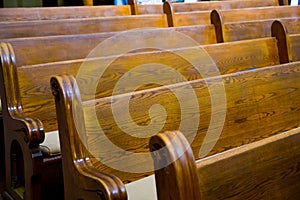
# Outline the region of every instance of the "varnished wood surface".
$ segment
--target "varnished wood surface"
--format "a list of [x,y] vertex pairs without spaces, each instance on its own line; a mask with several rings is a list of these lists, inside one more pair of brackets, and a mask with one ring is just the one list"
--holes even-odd
[[23,21],[19,22],[16,21],[12,22],[0,22],[0,36],[3,40],[3,38],[14,38],[39,36],[62,35],[92,33],[109,32],[129,30],[131,29],[140,28],[168,27],[166,16],[163,14],[152,15],[139,15],[121,16],[103,17],[80,19],[70,19],[48,20]]
[[9,42],[14,50],[16,66],[19,66],[35,64],[67,60],[74,59],[78,59],[85,58],[89,53],[93,49],[101,42],[113,36],[115,33],[110,32],[110,33],[85,34],[73,35],[60,36],[38,37],[25,38],[11,39],[6,39],[1,41],[5,42]]
[[174,199],[190,199],[192,200],[201,199],[200,190],[199,191],[200,186],[198,180],[197,169],[195,163],[195,159],[192,151],[187,140],[181,132],[177,131],[167,131],[169,132],[159,133],[156,135],[151,137],[149,144],[149,147],[152,153],[155,169],[155,182],[157,190],[157,199],[163,199],[167,200]]
[[[298,199],[300,190],[299,191],[300,184],[299,180],[300,174],[298,169],[300,149],[299,150],[300,128],[295,128],[261,140],[259,141],[244,145],[204,159],[200,159],[195,162],[193,155],[189,154],[191,150],[186,139],[182,133],[177,131],[162,133],[151,138],[150,148],[154,151],[154,162],[156,167],[169,160],[174,160],[174,162],[166,167],[155,171],[158,199],[227,199]],[[160,149],[164,147],[164,151],[159,152],[154,150]],[[197,188],[191,189],[195,184]],[[173,159],[179,157],[179,160]]]
[[279,5],[277,0],[269,0],[265,1],[255,0],[228,0],[224,1],[206,1],[190,3],[170,3],[173,8],[174,12],[186,12],[204,10],[223,9],[221,10],[228,9],[237,9],[241,8],[260,7],[273,6],[277,6]]
[[297,199],[300,194],[300,181],[299,183],[300,173],[298,168],[299,162],[300,148],[299,144],[300,134],[300,129],[297,128],[254,143],[226,152],[222,155],[219,155],[197,163],[199,181],[200,185],[201,196],[206,199],[271,199]]
[[299,61],[300,57],[299,56],[300,48],[299,44],[300,40],[300,27],[299,18],[295,18],[294,20],[282,19],[277,20],[272,23],[272,35],[277,38],[278,44],[278,48],[283,49],[287,49],[288,57],[291,62]]
[[[120,200],[127,200],[127,193],[123,182],[117,177],[111,174],[96,170],[88,156],[89,156],[81,142],[77,131],[80,132],[85,129],[84,121],[81,120],[83,116],[81,105],[80,95],[76,86],[76,82],[74,78],[66,75],[60,77],[52,78],[51,83],[53,94],[55,98],[57,112],[67,105],[70,109],[64,111],[58,115],[58,121],[62,124],[68,124],[69,127],[59,126],[60,138],[60,142],[68,145],[63,145],[61,150],[63,158],[62,160],[64,175],[64,189],[65,199],[83,199],[92,200],[97,199]],[[66,116],[72,116],[79,120],[80,124],[77,128],[71,118],[66,118]],[[74,104],[70,105],[70,100],[71,99]],[[63,134],[66,132],[72,134]],[[75,87],[67,87],[72,85]]]
[[137,5],[138,13],[139,14],[162,14],[163,12],[163,5],[161,4],[145,4],[147,5],[140,4],[142,5]]
[[13,8],[0,8],[0,21],[20,21],[41,20],[54,20],[59,19],[82,18],[86,18],[106,16],[118,16],[131,15],[131,10],[129,5],[114,6],[108,5],[103,6],[80,6],[58,7],[35,7],[27,8],[23,7]]
[[[242,0],[244,1],[236,0],[228,0],[226,1],[213,1],[186,3],[170,3],[170,7],[172,7],[173,11],[176,12],[187,12],[204,10],[223,9],[235,9],[240,8],[255,7],[274,6],[278,6],[278,1],[276,0],[261,1],[257,0]],[[160,4],[147,4],[145,5],[137,5],[138,14],[159,14],[163,13],[163,6]]]
[[[272,24],[275,20],[273,19],[266,19],[264,20],[247,21],[243,22],[234,22],[221,24],[222,31],[222,35],[224,40],[224,42],[235,41],[239,40],[250,39],[266,37],[270,37],[271,35],[271,28]],[[278,20],[286,26],[288,33],[300,33],[299,18],[296,18],[292,17],[290,18],[284,18],[276,19]],[[221,22],[213,22],[213,24],[217,24]]]
[[296,61],[300,61],[300,54],[299,56],[300,48],[300,32],[299,34],[295,34],[289,35],[290,47],[290,52],[292,57],[292,61],[294,62]]
[[298,6],[268,6],[268,7],[246,8],[241,9],[221,10],[217,10],[217,12],[214,11],[214,15],[215,14],[219,13],[220,15],[221,21],[224,23],[232,22],[245,21],[257,20],[268,19],[274,19],[292,17],[298,18],[300,15],[300,7]]
[[[29,117],[36,117],[43,121],[43,124],[46,131],[57,130],[56,119],[56,115],[54,111],[54,105],[50,87],[48,82],[52,75],[59,74],[71,74],[76,77],[79,69],[83,67],[90,75],[82,80],[84,85],[81,86],[83,99],[87,99],[92,98],[84,90],[85,87],[89,87],[89,84],[98,83],[96,98],[111,96],[114,88],[119,80],[126,73],[134,68],[148,63],[164,65],[176,70],[188,80],[194,80],[199,78],[212,76],[220,74],[225,74],[273,65],[279,64],[278,52],[276,47],[276,41],[273,37],[264,39],[207,45],[201,47],[191,48],[180,50],[164,51],[157,51],[145,53],[136,53],[127,55],[105,58],[96,59],[88,61],[82,59],[41,64],[22,66],[17,69],[20,92],[23,108]],[[183,81],[175,78],[173,79],[167,78],[171,72],[167,70],[158,71],[155,69],[150,69],[146,72],[159,75],[161,79],[165,78],[170,83],[174,83]],[[189,57],[199,57],[199,66],[194,66],[187,60],[177,55],[185,55]],[[104,67],[107,62],[111,62],[105,72],[100,78],[96,72],[100,65]],[[134,88],[129,87],[114,92],[118,94],[129,92]],[[140,90],[157,86],[154,84],[149,84],[140,88]],[[208,64],[201,66],[201,59]],[[201,74],[196,67],[201,68]],[[205,60],[212,58],[211,62]],[[147,77],[145,74],[140,75]],[[36,101],[32,101],[33,97]]]
[[210,18],[210,11],[196,11],[192,12],[183,12],[175,13],[171,14],[167,13],[168,21],[171,16],[172,18],[170,21],[172,20],[173,25],[169,23],[169,26],[181,26],[194,25],[209,24],[211,23]]
[[[121,34],[121,32],[108,32],[106,33],[85,34],[73,35],[58,36],[38,37],[24,38],[12,39],[3,39],[2,42],[9,42],[14,49],[16,60],[16,65],[19,66],[36,64],[41,63],[53,62],[67,60],[80,59],[84,58],[98,45],[102,42],[106,40],[111,39],[117,34]],[[198,26],[191,26],[168,28],[164,30],[169,31],[176,31],[185,35],[195,41],[195,43],[203,44],[207,44],[216,43],[215,32],[213,25],[200,25]],[[158,34],[160,32],[158,29]]]
[[[168,117],[161,131],[178,129],[181,122],[181,113],[178,100],[175,95],[171,92],[170,88],[175,89],[182,94],[185,94],[187,85],[191,85],[197,96],[200,108],[201,120],[197,129],[197,134],[192,143],[192,148],[197,160],[198,154],[210,123],[211,111],[211,99],[205,80],[210,82],[213,85],[217,84],[220,78],[225,87],[226,95],[226,119],[219,139],[209,155],[215,154],[238,146],[260,140],[292,128],[299,126],[299,110],[300,105],[296,98],[299,96],[299,86],[300,67],[299,63],[291,63],[283,65],[267,67],[255,70],[252,70],[205,79],[200,79],[195,81],[176,84],[168,88],[164,87],[135,92],[131,94],[117,96],[113,98],[105,98],[84,103],[85,126],[87,130],[86,141],[90,150],[97,159],[97,150],[102,156],[107,148],[105,141],[107,138],[116,145],[124,150],[134,152],[149,152],[148,147],[148,138],[143,138],[131,136],[124,132],[135,134],[134,129],[130,126],[126,120],[120,125],[115,122],[111,107],[118,108],[123,107],[128,95],[131,96],[129,103],[130,114],[133,122],[140,126],[148,125],[150,121],[148,112],[150,107],[154,104],[159,104],[163,106],[166,111]],[[135,180],[144,176],[146,174],[133,174],[120,172],[112,169],[93,159],[94,164],[99,170],[115,174],[122,180],[126,182]],[[128,163],[128,167],[137,165],[142,167],[145,162],[143,159],[129,161],[127,156],[123,155],[121,156],[116,152],[109,150],[110,163],[125,161]],[[186,115],[185,122],[188,128],[181,131],[189,138],[192,131],[191,127],[193,123],[198,120],[194,109],[187,109],[184,111]],[[105,135],[100,135],[89,113],[92,108],[96,109],[98,121]],[[155,116],[156,123],[160,121],[159,116]],[[216,108],[221,112],[223,106]],[[209,141],[205,144],[208,145],[215,141]],[[127,119],[125,116],[120,116],[121,119]],[[119,130],[121,126],[124,130]]]

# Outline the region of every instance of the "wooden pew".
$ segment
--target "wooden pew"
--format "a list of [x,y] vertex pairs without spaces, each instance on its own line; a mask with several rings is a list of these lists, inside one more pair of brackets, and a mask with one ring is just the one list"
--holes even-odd
[[[43,131],[50,132],[57,129],[55,113],[49,111],[54,111],[54,104],[51,95],[48,81],[53,74],[71,73],[75,76],[78,69],[81,65],[85,57],[90,51],[91,44],[96,46],[95,38],[90,38],[82,37],[86,43],[90,45],[85,48],[78,37],[71,37],[63,43],[60,39],[62,47],[54,46],[53,41],[48,37],[43,40],[34,37],[32,40],[18,39],[8,40],[14,48],[16,54],[6,55],[8,60],[14,60],[13,64],[5,64],[13,69],[7,69],[9,72],[17,70],[17,72],[3,76],[9,80],[13,80],[17,81],[21,91],[13,97],[7,98],[12,95],[10,89],[4,94],[0,94],[6,99],[18,99],[18,94],[23,98],[17,102],[22,101],[22,109],[26,112],[26,116],[37,118],[43,122]],[[243,70],[251,68],[257,68],[279,63],[278,54],[276,47],[276,42],[274,38],[269,38],[263,40],[243,41],[230,44],[228,43],[203,46],[204,50],[212,56],[221,73],[226,73]],[[132,67],[142,63],[142,61],[149,60],[160,62],[164,61],[175,69],[179,70],[191,79],[199,78],[199,74],[195,75],[195,71],[188,68],[189,64],[184,60],[180,59],[169,61],[170,53],[160,53],[149,52],[143,54],[141,53],[131,57],[122,59],[115,63],[113,68],[118,72],[111,71],[112,74],[105,75],[109,78],[104,80],[104,86],[98,95],[102,97],[111,95],[112,89],[118,78],[124,74],[124,70],[128,70]],[[51,53],[51,48],[62,49],[63,46],[70,46],[70,44],[81,48],[86,51],[79,51],[73,50],[85,54],[70,53],[71,49],[58,52],[57,55]],[[33,46],[36,44],[41,44],[47,47],[52,47],[45,51],[41,51],[42,46]],[[236,50],[244,52],[230,56],[229,55]],[[43,62],[41,58],[44,54],[44,62],[54,62],[56,63],[36,64]],[[123,67],[122,63],[126,63],[131,62],[127,69]],[[10,117],[6,117],[7,123],[13,123]],[[9,140],[13,140],[14,134],[10,133]],[[66,61],[62,61],[68,59],[81,59],[82,60]],[[10,116],[8,110],[4,107],[3,109],[7,110],[5,116]],[[39,76],[39,78],[33,78],[33,74]],[[186,68],[178,67],[181,63]],[[26,52],[30,52],[30,56],[26,56]],[[53,36],[57,41],[60,37]],[[207,73],[215,73],[212,71],[208,70]],[[55,159],[60,160],[59,154]],[[22,150],[24,155],[29,154]],[[95,65],[89,64],[92,66],[102,66],[100,65]],[[19,75],[15,78],[14,73]],[[167,28],[173,30],[178,28]],[[3,44],[5,48],[11,49]],[[11,169],[8,163],[7,168]],[[183,31],[183,26],[179,28]],[[44,45],[48,43],[53,45]],[[28,82],[29,78],[33,80]],[[34,98],[35,101],[29,100]],[[61,39],[65,37],[61,35]],[[33,45],[31,48],[29,44]],[[39,51],[32,51],[35,49]],[[254,51],[253,47],[256,47]]]
[[268,6],[268,7],[246,8],[241,9],[221,10],[213,10],[211,14],[211,18],[219,18],[218,21],[222,23],[236,22],[247,21],[259,20],[268,19],[291,18],[293,17],[298,18],[300,14],[300,7],[298,6]]
[[111,32],[121,31],[138,28],[155,27],[166,27],[168,26],[165,14],[159,14],[157,15],[137,15],[123,16],[101,17],[96,18],[76,19],[43,20],[28,21],[12,22],[0,22],[0,35],[1,39],[7,38],[30,37],[57,35],[81,34],[88,33]]
[[227,0],[225,1],[208,1],[189,3],[170,3],[170,5],[174,11],[175,12],[188,12],[195,11],[208,10],[219,9],[223,10],[232,9],[249,8],[254,7],[254,8],[258,7],[277,6],[279,5],[278,0],[269,0],[265,1],[253,0]]
[[[154,160],[155,166],[158,166],[167,160],[178,160],[162,169],[155,171],[158,199],[172,199],[251,199],[255,198],[262,199],[267,199],[271,198],[278,199],[286,198],[291,199],[298,199],[300,189],[298,164],[300,153],[300,128],[296,128],[267,138],[260,141],[248,144],[202,160],[195,160],[191,149],[188,142],[182,133],[177,131],[163,133],[151,138],[150,147],[154,153]],[[164,147],[163,155],[157,150]]]
[[[212,18],[212,24],[214,24],[216,32],[217,41],[220,42],[228,42],[241,40],[248,39],[253,39],[257,38],[270,37],[272,36],[271,31],[271,29],[272,23],[276,20],[274,19],[257,20],[251,21],[244,21],[238,22],[222,23],[219,18]],[[296,18],[292,17],[293,18],[281,18],[277,20],[279,20],[288,26],[291,32],[297,32],[297,24],[300,18]]]
[[[169,3],[169,5],[173,11],[174,12],[184,12],[199,11],[203,10],[224,9],[235,9],[239,8],[256,7],[275,6],[279,5],[277,0],[260,1],[258,0],[229,0],[227,1],[207,1],[203,2],[185,3]],[[148,4],[146,5],[135,5],[136,6],[135,10],[137,10],[137,14],[159,14],[163,13],[163,6],[160,4]],[[136,4],[136,2],[134,1],[129,1],[129,4],[134,5],[134,3]]]
[[109,5],[103,6],[80,6],[58,7],[33,7],[29,8],[24,7],[12,8],[0,8],[0,21],[20,21],[43,20],[55,20],[59,19],[82,18],[91,18],[95,17],[114,16],[118,16],[131,15],[131,7],[128,5],[117,6]]
[[[95,48],[102,42],[108,40],[117,34],[119,34],[122,32],[109,32],[105,33],[82,34],[74,35],[47,36],[43,37],[31,37],[12,39],[3,39],[2,42],[9,42],[14,49],[16,59],[16,66],[30,65],[34,64],[60,61],[67,60],[81,59],[86,58],[91,51]],[[177,31],[178,32],[184,34],[192,39],[197,43],[202,45],[207,44],[211,44],[216,43],[215,31],[213,25],[201,25],[197,26],[189,26],[179,27],[165,28],[161,30]]]
[[[55,97],[61,144],[70,144],[62,146],[62,155],[70,159],[64,164],[68,167],[70,177],[76,173],[76,177],[85,176],[79,171],[80,167],[73,155],[82,155],[80,159],[92,160],[94,165],[89,167],[96,168],[101,172],[107,172],[117,176],[125,183],[136,180],[152,173],[150,172],[130,173],[130,171],[120,171],[108,164],[121,164],[125,161],[128,169],[136,169],[135,166],[148,169],[147,156],[134,159],[124,151],[149,153],[147,132],[153,134],[149,128],[145,131],[133,128],[127,119],[122,122],[115,121],[116,115],[112,114],[111,107],[117,109],[129,105],[131,120],[139,126],[149,125],[150,121],[155,119],[156,123],[162,122],[161,131],[181,129],[192,142],[192,149],[197,157],[216,154],[232,148],[263,139],[293,128],[299,126],[299,110],[300,104],[296,99],[300,94],[298,89],[300,85],[299,80],[300,68],[299,64],[290,63],[283,66],[269,67],[209,78],[174,84],[167,87],[161,87],[98,99],[91,100],[77,87],[76,80],[71,76],[65,75],[53,77],[51,82]],[[211,97],[206,81],[216,87],[218,83],[223,83],[226,91],[226,104],[218,104],[214,111],[210,109],[212,104]],[[184,111],[180,110],[178,99],[174,94],[175,90],[184,96],[189,96],[187,105],[190,106]],[[187,85],[191,85],[199,102],[199,110],[194,110],[191,98],[186,92]],[[148,112],[152,104],[159,104],[164,107],[167,118],[159,118],[161,112],[152,110],[150,116]],[[207,145],[216,144],[211,151],[200,154],[202,141]],[[123,150],[121,153],[106,144],[108,138],[119,148]],[[72,188],[81,188],[78,181],[65,180],[65,183],[74,184]],[[95,117],[105,134],[101,134],[93,122]],[[218,138],[212,137],[215,131],[221,131]],[[213,112],[218,113],[218,118],[212,119]],[[186,126],[181,126],[181,119],[189,119],[184,122]],[[226,119],[219,116],[226,110]],[[91,110],[95,111],[97,116],[91,117]],[[200,123],[197,114],[200,109],[201,117]],[[109,153],[110,163],[105,159]],[[98,158],[105,160],[105,164],[101,163]],[[79,149],[71,149],[75,144]],[[122,119],[126,116],[121,111]],[[209,126],[211,131],[207,137]],[[187,118],[180,118],[183,114]],[[224,124],[223,129],[218,126]],[[78,131],[77,127],[83,127]],[[131,99],[128,103],[126,99]],[[75,116],[76,120],[71,118]]]
[[295,18],[294,20],[286,20],[282,19],[274,21],[272,25],[272,35],[277,38],[278,42],[278,48],[283,48],[281,49],[287,48],[290,62],[300,61],[300,55],[299,57],[300,47],[300,23],[299,18]]
[[300,6],[272,6],[252,8],[233,9],[223,10],[202,11],[184,12],[174,12],[170,6],[170,3],[165,3],[163,7],[164,12],[167,16],[169,26],[179,26],[201,24],[210,24],[213,20],[218,21],[220,25],[224,23],[259,20],[268,19],[288,18],[295,17],[299,17],[300,10]]
[[205,11],[185,12],[181,12],[175,13],[170,4],[167,0],[163,5],[163,12],[166,14],[169,28],[170,27],[178,26],[197,25],[206,24],[210,24],[210,15],[211,11],[207,10]]

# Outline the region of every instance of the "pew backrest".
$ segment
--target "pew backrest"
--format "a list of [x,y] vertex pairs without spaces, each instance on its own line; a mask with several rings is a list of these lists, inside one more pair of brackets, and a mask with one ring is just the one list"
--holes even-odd
[[298,18],[300,14],[300,7],[298,6],[267,6],[269,7],[248,8],[239,9],[223,10],[213,10],[211,14],[211,18],[218,18],[221,23],[237,22],[244,21],[248,21],[259,20],[268,19],[289,18]]
[[[102,42],[109,39],[113,38],[118,34],[122,34],[122,30],[121,32],[110,32],[100,33],[84,34],[52,36],[34,37],[19,38],[9,39],[3,39],[2,42],[9,42],[12,46],[14,50],[15,61],[17,66],[29,65],[67,60],[70,60],[86,58],[91,51],[95,48]],[[201,25],[197,26],[189,26],[179,27],[165,28],[161,30],[166,30],[175,31],[184,34],[192,39],[197,43],[201,45],[207,44],[211,44],[216,43],[215,30],[213,25]]]
[[279,21],[285,25],[288,32],[292,34],[293,33],[300,33],[299,18],[290,17],[292,18],[269,19],[262,20],[246,21],[226,23],[222,23],[219,19],[220,18],[212,18],[212,24],[215,26],[217,38],[218,42],[226,42],[242,40],[246,39],[250,39],[266,37],[270,37],[272,36],[271,32],[271,27],[273,22],[277,20],[278,21]]
[[[251,69],[259,68],[271,65],[279,64],[279,59],[275,38],[262,39],[218,44],[214,44],[195,47],[184,50],[179,49],[175,49],[171,52],[167,51],[137,52],[126,56],[111,56],[100,58],[89,58],[86,61],[85,57],[76,60],[58,60],[47,63],[40,61],[40,64],[20,64],[15,66],[20,89],[19,93],[21,97],[22,105],[28,116],[32,117],[36,117],[44,122],[45,130],[49,132],[57,129],[56,122],[55,112],[50,112],[53,108],[52,98],[48,82],[52,74],[71,74],[75,77],[81,67],[91,70],[96,70],[99,66],[103,66],[111,60],[113,61],[99,82],[100,86],[95,97],[100,98],[112,95],[114,86],[119,80],[123,76],[129,71],[135,67],[147,63],[157,63],[164,64],[178,71],[188,80],[192,80],[206,76],[212,76],[216,74],[224,74]],[[190,57],[202,57],[201,52],[212,59],[211,64],[195,66],[202,69],[202,74],[199,73],[193,65],[186,60],[176,56],[180,51],[180,55],[187,55]],[[98,73],[94,73],[94,75],[90,76],[91,80],[97,80]],[[122,89],[122,93],[130,91],[133,88]],[[143,87],[143,89],[155,86],[151,84]],[[14,57],[22,57],[20,55]],[[37,105],[45,105],[41,107]],[[30,100],[35,98],[35,101]]]
[[[175,13],[180,12],[202,11],[204,10],[223,9],[236,9],[241,8],[256,7],[277,6],[279,5],[277,0],[260,1],[258,0],[229,0],[225,1],[210,1],[204,2],[182,3],[176,3],[164,2],[164,4],[170,4],[168,5]],[[137,14],[159,14],[163,13],[163,5],[161,4],[146,4],[144,5],[136,5]]]
[[278,6],[279,5],[277,0],[269,0],[265,1],[253,0],[227,0],[225,1],[209,1],[189,3],[170,3],[171,7],[173,8],[174,12],[188,12],[195,11],[208,10],[219,9],[223,10],[232,9],[246,8],[255,7]]
[[55,20],[59,19],[82,18],[102,17],[107,16],[118,16],[131,15],[131,9],[129,5],[122,5],[118,6],[108,5],[103,6],[80,6],[58,7],[29,7],[31,8],[26,7],[20,8],[22,7],[14,8],[0,8],[0,21],[21,21],[42,20]]
[[166,16],[163,14],[158,14],[156,15],[138,15],[122,16],[102,17],[82,19],[70,19],[48,20],[25,21],[15,22],[0,22],[0,35],[1,39],[8,38],[33,37],[41,36],[60,35],[80,34],[89,33],[112,32],[121,31],[139,28],[168,27]]
[[[79,110],[72,110],[72,112],[77,113],[80,118],[76,120],[68,118],[63,121],[73,122],[69,124],[60,124],[60,135],[83,135],[87,138],[83,143],[87,142],[87,146],[92,149],[96,161],[99,155],[105,152],[97,147],[105,145],[105,139],[109,138],[116,145],[125,151],[140,152],[148,152],[148,139],[130,125],[132,121],[140,126],[148,125],[150,119],[148,113],[151,106],[158,103],[164,107],[167,117],[160,118],[161,112],[152,110],[151,116],[158,124],[163,123],[160,131],[181,129],[181,115],[183,111],[179,108],[179,103],[174,91],[189,97],[187,105],[194,106],[190,97],[185,91],[188,83],[194,90],[201,114],[201,121],[199,122],[197,111],[190,107],[183,113],[187,119],[186,124],[187,129],[179,131],[185,132],[188,138],[193,138],[192,148],[194,152],[198,152],[203,141],[207,146],[213,141],[205,139],[213,112],[220,114],[223,108],[221,104],[214,111],[210,109],[212,105],[209,87],[205,84],[208,82],[214,85],[219,81],[223,84],[226,92],[226,115],[226,121],[219,118],[214,123],[218,124],[224,122],[222,132],[217,143],[209,154],[211,155],[219,152],[270,136],[291,128],[299,126],[299,102],[293,100],[300,95],[299,90],[294,88],[299,88],[299,65],[291,65],[269,67],[218,76],[170,85],[166,87],[157,87],[139,91],[92,100],[85,99],[85,90],[83,94],[83,109],[78,105]],[[67,105],[73,108],[72,101],[79,102],[82,100],[65,99],[58,93],[62,90],[64,94],[70,94],[68,98],[75,98],[67,87],[75,85],[69,82],[68,86],[55,82],[55,88],[61,88],[55,93],[60,101],[56,103],[58,113],[68,113],[70,108],[63,105]],[[137,174],[125,173],[111,168],[100,162],[96,164],[99,170],[115,174],[124,182],[129,182],[144,177],[147,173]],[[127,155],[113,156],[114,151],[109,151],[105,156],[110,155],[112,163],[127,161],[129,168],[136,166],[143,166],[147,162],[147,158],[138,159],[138,164]],[[127,121],[126,114],[121,112],[119,118],[124,120],[116,122],[111,108],[117,109],[124,108],[126,101],[129,105],[131,121]],[[82,133],[76,132],[69,133],[65,130],[75,130],[67,126],[71,124],[75,126],[76,122],[84,123],[86,128]],[[99,134],[98,125],[93,124],[93,117],[89,117],[92,111],[96,111],[97,121],[105,135]],[[71,88],[74,92],[83,90]],[[196,129],[191,128],[196,123]],[[194,138],[193,131],[197,132]],[[214,132],[219,128],[214,127]],[[62,118],[57,121],[61,123]],[[126,99],[130,99],[129,103]],[[85,118],[81,118],[84,114]]]

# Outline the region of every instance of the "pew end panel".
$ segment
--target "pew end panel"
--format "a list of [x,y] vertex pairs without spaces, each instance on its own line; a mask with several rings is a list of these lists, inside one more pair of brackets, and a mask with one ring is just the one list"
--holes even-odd
[[[38,196],[40,189],[37,183],[40,181],[41,177],[42,155],[37,145],[44,140],[44,132],[43,127],[40,121],[36,119],[26,118],[22,110],[19,100],[19,94],[10,91],[17,91],[18,85],[15,75],[16,75],[15,62],[13,51],[10,45],[5,43],[1,43],[1,71],[0,75],[1,81],[1,94],[2,108],[4,128],[5,159],[6,177],[6,189],[11,190],[17,187],[30,192],[25,193],[29,195],[24,198],[30,199],[34,199],[31,192],[36,191]],[[18,172],[16,175],[13,170],[13,162],[12,154],[21,153],[19,152],[14,152],[13,146],[16,148],[21,148],[27,152],[22,152],[22,155],[14,155],[16,156],[23,157],[23,163],[26,162],[24,172]],[[21,198],[13,191],[9,192],[15,194],[14,198]],[[22,162],[22,160],[20,160],[16,162]],[[25,184],[23,180],[27,180]]]
[[[158,146],[164,150],[155,152],[153,157],[155,165],[161,165],[170,160],[174,160],[174,156],[180,152],[181,156],[171,164],[155,171],[156,185],[157,189],[158,199],[198,199],[202,198],[209,199],[229,199],[227,198],[247,199],[260,198],[258,199],[271,198],[279,199],[284,198],[297,199],[299,195],[299,190],[300,184],[299,180],[300,174],[298,169],[300,150],[299,146],[300,132],[299,127],[268,138],[232,149],[216,155],[195,161],[189,154],[191,150],[188,145],[182,145],[188,142],[182,133],[177,131],[163,133],[152,137],[150,141],[150,148],[156,150]],[[201,187],[192,190],[189,186],[194,184]],[[191,195],[200,195],[196,198],[190,198]],[[183,174],[186,175],[181,179],[177,179]],[[174,198],[167,198],[171,196],[172,194]],[[183,198],[181,194],[185,195]]]
[[290,62],[295,62],[300,60],[299,54],[300,50],[300,19],[298,18],[290,19],[286,19],[285,18],[274,21],[272,25],[272,35],[277,38],[278,42],[278,48],[285,49],[287,49],[287,52],[289,59]]
[[195,159],[191,148],[190,147],[189,143],[182,133],[178,131],[168,131],[170,132],[160,133],[152,137],[149,142],[149,147],[153,158],[154,164],[157,194],[158,199],[170,200],[173,199],[199,199],[201,198],[200,194],[198,177],[196,168]]
[[[80,198],[89,199],[107,199],[111,200],[118,199],[127,199],[127,193],[124,184],[116,177],[112,175],[103,173],[95,169],[91,162],[90,156],[88,155],[84,145],[81,142],[83,138],[79,138],[79,132],[85,131],[85,128],[83,112],[81,106],[81,100],[78,87],[77,87],[75,79],[71,76],[63,75],[65,76],[58,76],[51,78],[52,91],[55,98],[56,108],[58,113],[57,118],[59,126],[59,130],[60,142],[62,147],[63,165],[63,170],[65,189],[65,199],[76,199]],[[76,125],[72,118],[75,117],[75,121],[81,124]]]
[[[39,144],[44,141],[45,136],[43,123],[39,119],[32,117],[28,117],[26,113],[24,112],[19,91],[19,85],[14,51],[9,43],[1,43],[1,80],[1,97],[4,128],[5,160],[5,171],[6,176],[5,181],[5,189],[3,196],[7,198],[22,199],[38,199],[43,198],[45,199],[52,198],[54,194],[59,195],[63,195],[63,190],[61,171],[61,157],[58,155],[46,158],[43,157]],[[47,180],[46,179],[50,177],[54,180],[53,185],[48,185],[44,181],[52,181],[51,179]],[[44,190],[43,186],[49,186],[48,191]]]
[[293,61],[293,57],[292,52],[290,38],[287,32],[286,28],[280,21],[276,20],[272,23],[271,28],[271,35],[277,39],[277,44],[279,51],[279,55],[281,59],[281,62],[289,62]]

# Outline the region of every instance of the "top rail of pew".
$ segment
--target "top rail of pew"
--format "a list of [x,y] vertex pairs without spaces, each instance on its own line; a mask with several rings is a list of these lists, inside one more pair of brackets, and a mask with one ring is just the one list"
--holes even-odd
[[79,34],[88,33],[112,32],[123,31],[131,29],[140,28],[167,27],[168,27],[167,20],[165,14],[155,14],[151,15],[138,15],[118,16],[87,18],[83,20],[78,18],[69,19],[49,20],[20,21],[8,22],[0,22],[0,39],[7,38],[34,37],[38,36],[61,35]]
[[120,16],[131,15],[132,13],[130,5],[123,5],[119,6],[109,5],[103,6],[81,6],[59,7],[42,7],[20,8],[22,7],[14,8],[0,8],[0,21],[17,21],[40,20],[53,20],[59,19],[82,18],[100,17],[109,16]]

